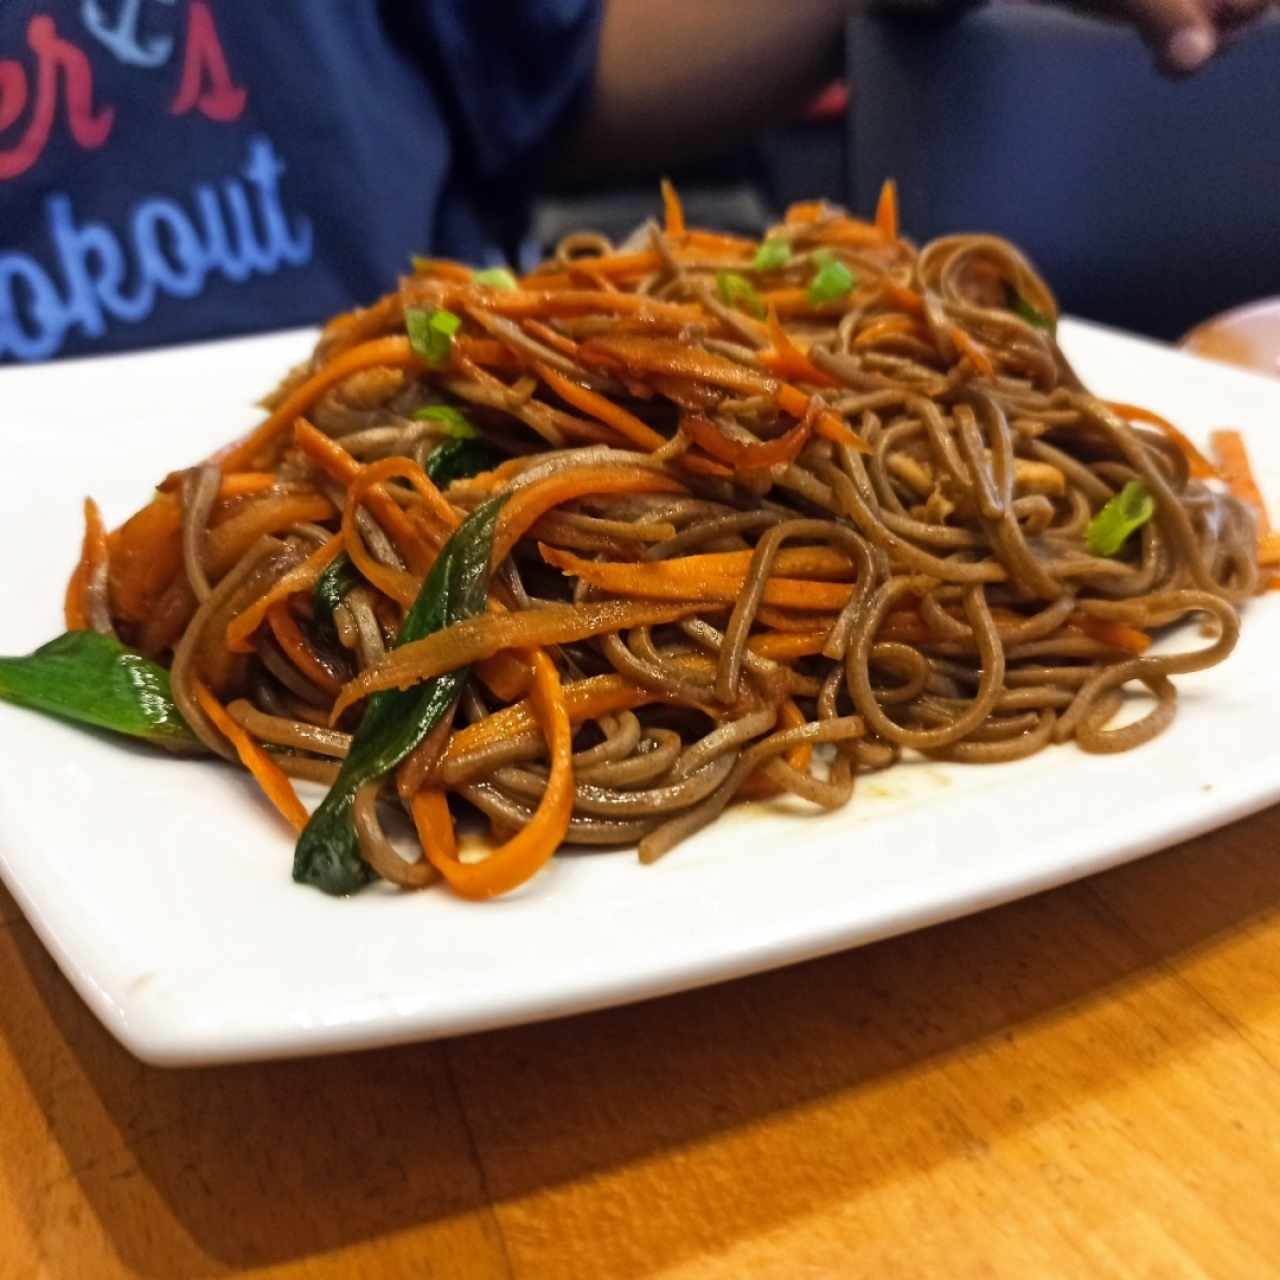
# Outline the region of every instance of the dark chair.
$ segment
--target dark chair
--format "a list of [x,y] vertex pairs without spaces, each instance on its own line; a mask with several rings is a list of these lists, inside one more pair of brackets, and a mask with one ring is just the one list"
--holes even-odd
[[1131,32],[1103,22],[1027,4],[996,4],[941,25],[867,17],[850,23],[848,61],[855,102],[850,117],[850,205],[866,213],[885,175],[898,178],[904,228],[918,240],[957,230],[994,230],[1021,244],[1039,265],[1067,310],[1108,323],[1171,338],[1218,309],[1280,291],[1280,21],[1270,20],[1199,75],[1177,84],[1155,73],[1148,53]]

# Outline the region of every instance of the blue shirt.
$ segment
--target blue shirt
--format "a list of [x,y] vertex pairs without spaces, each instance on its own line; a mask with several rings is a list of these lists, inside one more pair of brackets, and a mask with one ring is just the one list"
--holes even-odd
[[584,97],[595,59],[600,0],[0,0],[0,362],[109,351],[311,322],[389,290],[415,251],[485,262],[511,255],[521,236],[532,176],[543,153]]

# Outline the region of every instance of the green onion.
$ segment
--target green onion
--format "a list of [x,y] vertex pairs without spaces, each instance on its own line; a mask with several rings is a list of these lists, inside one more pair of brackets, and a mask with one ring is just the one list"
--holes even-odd
[[737,273],[728,271],[719,271],[716,275],[717,290],[721,298],[730,305],[738,307],[759,318],[765,318],[765,308],[758,294],[750,282],[743,276]]
[[1053,332],[1054,326],[1050,318],[1026,300],[1014,286],[1006,283],[1006,305],[1025,321],[1032,326],[1049,332]]
[[168,672],[144,656],[124,647],[118,640],[91,630],[65,633],[24,657],[0,657],[0,699],[73,721],[141,739],[176,753],[198,753],[205,750],[186,725],[173,700]]
[[819,305],[837,300],[850,292],[856,281],[853,273],[829,248],[812,254],[817,269],[809,284],[808,299],[811,304]]
[[518,283],[511,271],[504,267],[494,267],[474,272],[472,279],[475,284],[503,291],[513,291],[518,289]]
[[[386,690],[372,695],[337,778],[299,838],[294,854],[293,879],[332,894],[352,894],[376,875],[361,856],[353,819],[354,795],[363,784],[386,776],[423,741],[460,695],[470,674],[465,666],[402,690]],[[483,611],[487,602],[490,558],[495,522],[507,495],[503,494],[477,508],[457,529],[438,556],[400,630],[397,645],[414,641]]]
[[331,634],[334,629],[333,612],[344,601],[347,594],[364,580],[345,551],[339,553],[323,571],[315,583],[312,594],[313,614],[320,627]]
[[417,409],[412,416],[415,420],[428,420],[442,423],[445,428],[445,435],[454,439],[464,439],[476,437],[479,433],[462,412],[450,405],[432,404]]
[[1156,508],[1154,499],[1142,483],[1136,480],[1129,480],[1119,493],[1110,498],[1088,524],[1086,539],[1089,551],[1096,556],[1114,556],[1119,552],[1130,535],[1153,517]]
[[461,317],[445,309],[408,308],[405,312],[406,330],[413,350],[435,368],[448,364],[453,337],[461,326]]
[[427,458],[424,470],[427,475],[438,487],[445,488],[455,480],[491,469],[502,460],[502,455],[483,439],[477,438],[454,439],[445,441],[435,448]]
[[753,259],[752,266],[755,270],[763,272],[774,272],[782,269],[790,262],[792,254],[789,242],[782,237],[773,237],[763,242]]

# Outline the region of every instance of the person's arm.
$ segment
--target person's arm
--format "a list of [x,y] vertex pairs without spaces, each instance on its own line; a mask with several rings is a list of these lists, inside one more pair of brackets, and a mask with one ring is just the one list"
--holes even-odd
[[[719,149],[750,136],[767,123],[786,117],[839,72],[844,23],[861,6],[857,0],[605,0],[595,80],[586,119],[561,156],[561,170],[572,175],[647,171]],[[1184,75],[1199,68],[1216,52],[1221,38],[1268,9],[1270,0],[1082,0],[1076,7],[1131,23],[1141,33],[1164,71]],[[941,12],[955,0],[884,0],[873,7],[886,12]]]
[[605,0],[595,79],[587,115],[560,165],[569,174],[646,172],[735,144],[796,110],[840,71],[843,26],[851,7],[847,0]]

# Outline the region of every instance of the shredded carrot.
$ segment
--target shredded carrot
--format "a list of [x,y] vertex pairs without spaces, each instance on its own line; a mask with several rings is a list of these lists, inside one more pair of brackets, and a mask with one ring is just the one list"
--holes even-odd
[[271,757],[230,715],[206,685],[195,677],[193,688],[198,704],[217,729],[231,743],[240,759],[280,814],[297,830],[301,831],[307,824],[308,814],[298,798],[289,779]]
[[666,319],[678,324],[705,322],[706,316],[699,305],[663,302],[644,294],[615,291],[574,289],[544,290],[521,289],[512,291],[457,290],[444,296],[443,304],[461,308],[473,306],[513,319],[600,313],[649,316]]
[[774,308],[781,317],[807,316],[839,316],[848,308],[848,298],[840,298],[829,302],[813,303],[806,287],[784,286],[773,289],[762,290],[759,295],[762,306]]
[[989,379],[995,377],[995,368],[991,358],[985,349],[958,325],[952,325],[949,332],[952,339],[963,358],[967,359],[977,373],[981,376]]
[[547,365],[537,361],[535,368],[539,376],[561,399],[609,426],[628,442],[650,452],[659,448],[666,443],[666,439],[637,417],[610,399],[584,386]]
[[249,639],[265,619],[269,609],[293,595],[310,590],[326,568],[343,549],[344,541],[342,533],[332,536],[301,563],[281,577],[264,595],[231,620],[226,631],[226,646],[230,652],[248,653],[254,651]]
[[86,497],[83,505],[85,526],[80,558],[68,584],[64,606],[66,626],[70,631],[90,629],[91,625],[88,603],[88,590],[95,576],[101,573],[108,562],[108,543],[100,510],[92,497]]
[[1076,612],[1071,615],[1070,623],[1098,642],[1135,654],[1141,654],[1150,647],[1151,639],[1146,632],[1124,623],[1098,617],[1082,612]]
[[[414,571],[424,573],[434,558],[435,552],[424,540],[401,508],[381,484],[370,487],[363,499]],[[361,473],[361,465],[350,453],[302,418],[294,428],[294,443],[327,474],[345,486],[349,486]]]
[[341,521],[341,532],[346,550],[357,570],[381,591],[407,609],[413,605],[421,588],[421,576],[383,563],[372,556],[367,549],[358,526],[358,513],[365,498],[391,474],[401,474],[401,463],[413,465],[410,459],[388,458],[362,468],[349,487]]
[[785,212],[784,219],[786,225],[791,227],[810,224],[818,221],[829,213],[831,207],[823,200],[793,202]]
[[665,177],[661,179],[660,186],[664,209],[665,230],[667,237],[676,238],[684,236],[686,228],[682,204],[672,183]]
[[[572,759],[572,730],[565,694],[553,661],[540,652],[534,657],[534,681],[529,701],[547,743],[549,764],[546,788],[531,819],[518,833],[480,862],[464,863],[446,856],[448,837],[438,842],[434,837],[423,845],[426,854],[456,892],[469,899],[486,899],[511,890],[530,879],[551,857],[567,834],[574,803],[574,775]],[[426,816],[439,818],[438,806],[429,800],[425,804]]]
[[[668,600],[697,600],[706,603],[734,603],[741,594],[747,573],[707,575],[702,569],[692,573],[679,559],[636,563],[587,560],[539,543],[539,549],[544,561],[615,595]],[[840,609],[847,603],[851,590],[847,584],[772,576],[765,583],[761,600],[769,605],[802,609]]]
[[501,341],[492,338],[474,337],[467,335],[456,335],[450,348],[452,363],[456,366],[467,360],[477,366],[488,368],[524,368],[525,357]]
[[889,279],[884,279],[879,286],[880,299],[887,304],[917,317],[924,315],[924,301],[920,294]]
[[580,604],[552,604],[511,612],[491,612],[464,620],[392,650],[380,661],[362,671],[341,689],[330,715],[330,724],[336,723],[350,706],[373,693],[389,689],[404,689],[449,671],[455,671],[505,650],[527,650],[549,645],[575,642],[640,626],[654,626],[675,622],[696,610],[697,605],[615,600]]
[[1254,476],[1244,441],[1240,432],[1235,430],[1217,430],[1210,435],[1210,444],[1221,475],[1231,493],[1254,512],[1260,541],[1265,539],[1272,530],[1265,501]]
[[1263,536],[1259,541],[1258,560],[1259,565],[1268,567],[1280,564],[1280,533],[1272,531]]
[[906,315],[895,313],[875,319],[853,339],[853,347],[858,348],[872,347],[885,339],[906,336],[920,336],[920,326],[916,320]]
[[560,352],[571,357],[577,355],[578,343],[570,337],[560,332],[544,322],[534,319],[527,319],[523,323],[524,330]]
[[339,353],[292,391],[261,425],[237,444],[213,457],[227,473],[243,470],[275,444],[278,438],[293,427],[295,420],[308,411],[325,392],[355,372],[374,366],[384,366],[420,370],[426,367],[425,363],[412,349],[407,336],[391,335],[362,343]]
[[1183,432],[1162,416],[1142,407],[1120,402],[1101,401],[1106,407],[1123,419],[1141,422],[1156,426],[1167,435],[1188,460],[1191,475],[1198,478],[1217,477],[1218,470]]
[[178,571],[181,561],[181,504],[173,495],[161,494],[131,517],[109,539],[111,554],[109,577],[109,592],[113,616],[127,622],[143,622],[149,617],[157,600]]
[[[866,441],[833,413],[825,410],[818,414],[814,426],[815,434],[834,443],[846,445],[857,452],[868,454],[872,451]],[[810,397],[791,384],[781,383],[775,393],[775,402],[786,412],[798,419],[803,419],[809,410]]]
[[685,487],[672,477],[647,468],[598,464],[562,471],[514,492],[504,505],[495,531],[491,564],[495,569],[535,522],[554,507],[590,494],[615,493],[685,493]]
[[[607,674],[573,682],[564,687],[570,722],[575,724],[665,699],[662,694],[639,686],[616,674]],[[523,699],[453,733],[437,767],[445,767],[475,751],[497,742],[519,737],[535,728],[536,723],[529,701]]]
[[891,177],[884,180],[878,200],[875,217],[875,225],[882,235],[888,240],[896,242],[899,237],[899,206],[897,185],[895,180]]
[[673,461],[674,465],[693,474],[714,478],[732,480],[734,473],[730,468],[706,456],[693,451],[688,451]]
[[470,284],[474,275],[470,269],[452,260],[417,257],[413,261],[414,276],[435,277],[455,282]]
[[316,657],[300,627],[290,611],[287,602],[282,601],[273,605],[266,613],[267,622],[277,642],[287,657],[301,673],[326,693],[336,697],[343,685]]
[[232,475],[223,476],[220,481],[217,497],[220,501],[261,494],[275,487],[279,479],[271,472],[240,472]]
[[278,533],[298,523],[324,521],[336,515],[333,506],[323,494],[285,494],[263,497],[245,505],[230,518],[209,532],[206,542],[205,559],[211,576],[217,578],[229,571],[253,544],[264,535]]
[[770,348],[757,353],[757,359],[762,367],[779,376],[820,386],[837,385],[836,379],[813,364],[806,353],[800,350],[786,332],[779,319],[776,306],[769,306],[766,325]]
[[475,672],[496,697],[508,704],[526,695],[531,683],[532,673],[529,663],[518,654],[510,652],[500,652],[487,659],[476,664]]
[[699,415],[691,414],[682,418],[681,425],[687,436],[713,457],[731,465],[739,471],[768,467],[793,460],[800,454],[812,431],[812,422],[808,417],[774,440],[750,444],[742,443],[729,438],[710,420]]
[[457,862],[457,845],[453,817],[448,804],[446,791],[441,788],[429,786],[421,789],[413,796],[410,807],[417,835],[425,856],[432,865],[438,867],[442,861]]
[[796,658],[815,655],[821,652],[827,633],[824,629],[791,633],[767,632],[751,636],[747,643],[750,650],[762,657],[784,661]]

